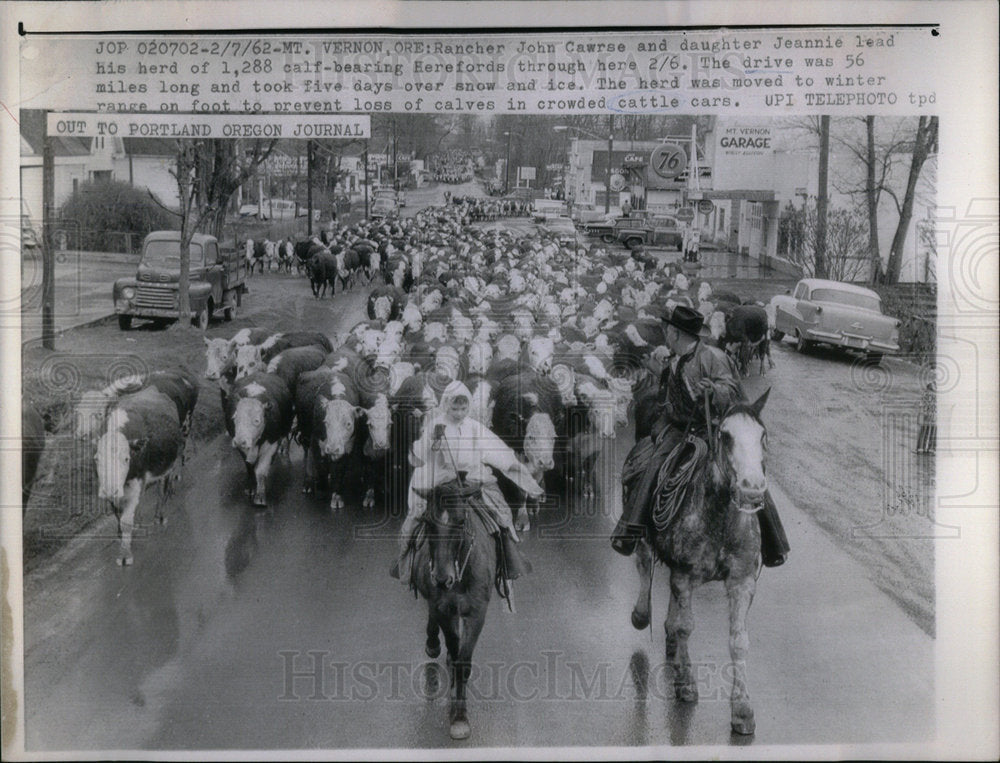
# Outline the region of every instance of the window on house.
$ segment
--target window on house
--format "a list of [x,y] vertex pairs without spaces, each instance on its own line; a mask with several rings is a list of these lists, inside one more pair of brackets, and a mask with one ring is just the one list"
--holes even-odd
[[718,219],[718,230],[721,231],[725,229],[725,225],[726,209],[721,206],[718,211],[719,212]]

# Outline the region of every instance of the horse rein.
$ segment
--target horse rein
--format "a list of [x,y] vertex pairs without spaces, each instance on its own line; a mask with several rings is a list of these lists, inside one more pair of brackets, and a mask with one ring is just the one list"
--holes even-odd
[[[475,534],[467,530],[466,525],[464,521],[460,524],[442,522],[431,517],[423,516],[422,521],[433,525],[438,528],[446,528],[452,531],[460,531],[464,539],[468,539],[468,549],[460,566],[458,558],[453,559],[456,576],[456,582],[460,583],[464,577],[473,550],[475,545]],[[434,573],[434,567],[433,554],[430,554],[428,561],[429,569],[432,577]]]

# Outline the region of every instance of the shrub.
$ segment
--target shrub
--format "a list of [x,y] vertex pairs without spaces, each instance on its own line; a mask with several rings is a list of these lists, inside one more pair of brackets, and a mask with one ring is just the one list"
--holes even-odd
[[[146,189],[133,187],[123,181],[101,180],[81,184],[60,209],[61,221],[70,233],[70,247],[91,251],[138,251],[145,236],[151,231],[179,228],[179,218],[161,207],[150,195]],[[76,243],[75,232],[79,232],[79,244]]]

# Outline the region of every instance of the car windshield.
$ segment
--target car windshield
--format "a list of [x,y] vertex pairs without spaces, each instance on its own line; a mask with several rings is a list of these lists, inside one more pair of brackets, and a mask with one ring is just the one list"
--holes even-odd
[[[147,243],[144,249],[142,260],[142,264],[151,267],[179,269],[180,265],[179,242],[175,240],[155,240]],[[190,264],[201,263],[203,259],[202,244],[191,242],[190,247]]]
[[847,305],[881,313],[880,306],[880,298],[874,295],[826,288],[812,290],[811,299],[815,301]]

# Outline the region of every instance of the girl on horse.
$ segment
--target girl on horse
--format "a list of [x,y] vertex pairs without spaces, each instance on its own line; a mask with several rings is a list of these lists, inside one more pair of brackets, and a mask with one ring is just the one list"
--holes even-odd
[[448,481],[459,479],[480,484],[482,500],[500,529],[510,580],[531,569],[514,544],[518,542],[511,509],[503,497],[491,467],[504,474],[533,500],[540,499],[544,491],[518,459],[513,450],[488,428],[469,415],[472,394],[462,382],[455,380],[444,389],[439,408],[427,416],[420,436],[414,443],[409,459],[415,468],[411,479],[408,498],[408,512],[401,530],[401,544],[398,568],[402,582],[409,583],[410,575],[406,574],[412,561],[413,533],[417,521],[426,508],[426,502],[415,489],[428,489]]

